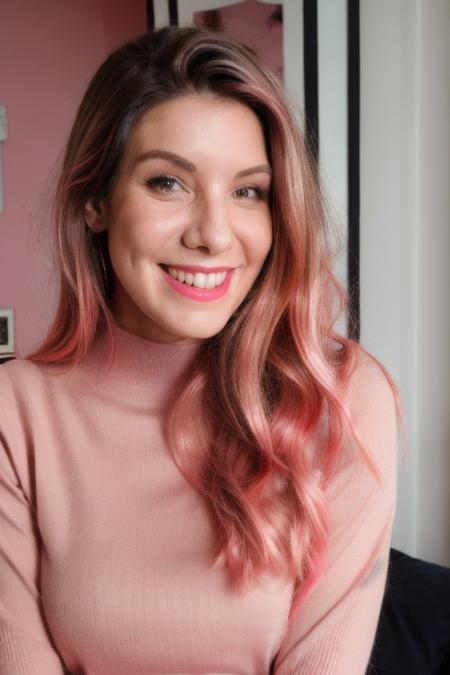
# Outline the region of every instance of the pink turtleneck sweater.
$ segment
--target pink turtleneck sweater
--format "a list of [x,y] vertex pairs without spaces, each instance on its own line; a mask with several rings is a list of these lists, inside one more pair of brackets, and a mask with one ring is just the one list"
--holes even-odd
[[99,378],[107,354],[104,336],[96,343],[85,363],[65,375],[18,358],[0,367],[0,675],[62,675],[64,667],[73,675],[160,675],[164,674],[241,675],[364,675],[370,656],[385,585],[396,492],[398,440],[393,396],[379,368],[369,359],[361,364],[349,387],[349,400],[360,435],[384,473],[385,487],[380,487],[363,463],[347,455],[328,494],[332,521],[332,533],[324,572],[288,631],[287,623],[293,588],[291,582],[268,575],[240,597],[230,587],[225,570],[211,567],[214,533],[204,502],[176,468],[164,442],[161,422],[199,346],[195,345],[165,345],[140,338],[114,326],[118,354],[108,377]]

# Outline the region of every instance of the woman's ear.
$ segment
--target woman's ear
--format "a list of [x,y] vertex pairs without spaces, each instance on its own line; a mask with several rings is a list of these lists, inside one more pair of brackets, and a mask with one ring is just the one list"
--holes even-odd
[[85,205],[83,214],[85,221],[87,225],[93,232],[98,233],[103,231],[106,229],[106,225],[103,212],[102,204],[98,205],[91,198]]

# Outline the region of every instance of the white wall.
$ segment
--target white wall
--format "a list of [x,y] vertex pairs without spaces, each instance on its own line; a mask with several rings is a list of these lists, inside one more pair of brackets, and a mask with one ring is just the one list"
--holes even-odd
[[361,342],[386,365],[399,385],[407,412],[411,454],[402,464],[393,545],[415,556],[450,566],[450,436],[449,353],[450,349],[449,264],[450,245],[449,164],[450,3],[446,0],[361,0],[361,270]]
[[418,442],[417,519],[416,545],[421,554],[431,550],[436,558],[450,563],[450,493],[449,489],[450,471],[450,323],[449,319],[450,309],[449,295],[450,287],[450,141],[450,3],[446,0],[430,2],[420,2],[419,69],[420,94],[419,99],[419,159],[417,175],[418,213],[418,267],[417,378],[418,408],[421,412],[418,433]]
[[[346,0],[318,0],[318,28],[319,32],[318,49],[319,113],[319,162],[321,178],[326,188],[326,196],[329,201],[330,219],[339,238],[342,248],[335,262],[335,270],[341,282],[347,288],[348,173],[348,135],[347,122],[348,112],[347,89],[347,31]],[[342,316],[336,327],[342,333],[347,334],[346,318]]]

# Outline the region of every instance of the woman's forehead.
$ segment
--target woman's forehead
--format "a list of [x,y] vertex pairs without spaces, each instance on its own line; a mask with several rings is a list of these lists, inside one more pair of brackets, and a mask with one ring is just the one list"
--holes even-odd
[[221,99],[217,97],[198,95],[193,95],[174,98],[159,104],[143,114],[129,136],[126,153],[130,162],[134,163],[142,156],[156,149],[180,154],[188,159],[190,155],[231,158],[235,157],[238,162],[242,156],[249,156],[249,160],[262,164],[268,162],[263,131],[258,117],[248,106],[233,99]]

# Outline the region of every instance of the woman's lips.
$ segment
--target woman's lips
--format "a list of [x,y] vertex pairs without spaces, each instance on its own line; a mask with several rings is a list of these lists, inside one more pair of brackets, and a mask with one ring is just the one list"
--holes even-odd
[[[212,301],[220,298],[224,296],[228,290],[234,273],[234,269],[226,268],[220,268],[224,271],[228,270],[225,278],[222,284],[212,289],[202,288],[198,288],[179,281],[171,276],[168,272],[165,266],[160,265],[160,268],[168,284],[181,295],[190,299],[202,302]],[[176,269],[184,269],[189,270],[181,266]],[[211,267],[208,272],[212,272]],[[199,268],[190,268],[194,270]],[[219,267],[216,271],[220,271]]]

